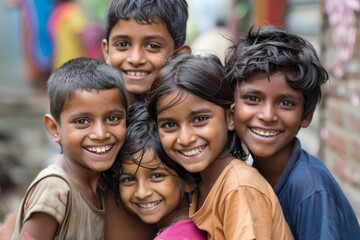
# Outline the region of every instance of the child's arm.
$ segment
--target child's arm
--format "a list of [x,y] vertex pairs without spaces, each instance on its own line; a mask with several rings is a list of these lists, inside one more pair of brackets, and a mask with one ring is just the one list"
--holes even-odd
[[[57,233],[57,228],[62,229],[63,225],[67,223],[65,220],[67,215],[67,212],[71,206],[67,207],[68,204],[71,204],[71,197],[68,201],[70,194],[70,188],[65,180],[58,176],[49,176],[49,170],[41,172],[36,179],[31,185],[27,191],[22,202],[21,208],[19,209],[20,213],[17,220],[13,235],[17,239],[21,239],[25,240],[30,239],[53,239]],[[58,225],[62,223],[62,227]]]
[[36,212],[32,214],[29,218],[24,224],[20,234],[20,239],[29,240],[35,240],[39,239],[43,240],[50,239],[48,240],[54,239],[55,234],[58,224],[54,218],[47,214],[39,212]]
[[15,211],[8,214],[5,219],[3,223],[3,224],[0,225],[0,239],[5,240],[10,240],[15,226],[16,218],[17,214],[19,209],[16,209]]

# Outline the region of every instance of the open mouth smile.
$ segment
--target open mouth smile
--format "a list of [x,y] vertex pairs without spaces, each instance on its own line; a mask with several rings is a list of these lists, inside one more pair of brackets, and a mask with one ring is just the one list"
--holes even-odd
[[188,157],[190,157],[195,156],[200,154],[204,151],[205,147],[205,145],[191,150],[184,151],[180,151],[180,153]]
[[90,152],[100,154],[106,153],[110,151],[112,147],[112,145],[105,145],[107,146],[95,147],[87,147],[86,149]]
[[138,203],[136,204],[142,208],[147,209],[152,208],[160,204],[161,201],[159,199],[158,201],[146,203]]
[[142,71],[125,71],[128,76],[135,77],[140,77],[147,76],[148,74],[148,72]]
[[276,136],[282,133],[282,131],[266,131],[261,129],[255,128],[250,128],[251,132],[252,132],[257,135],[262,137],[269,138]]

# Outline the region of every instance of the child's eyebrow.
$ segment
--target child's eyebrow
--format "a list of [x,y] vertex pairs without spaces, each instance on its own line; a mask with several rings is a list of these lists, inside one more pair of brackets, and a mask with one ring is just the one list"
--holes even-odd
[[[209,109],[207,108],[201,108],[194,110],[189,113],[190,116],[195,116],[199,114],[209,113],[213,112]],[[158,117],[157,121],[158,123],[161,122],[165,122],[174,121],[174,118],[170,117]]]
[[[148,40],[157,39],[165,41],[165,37],[161,35],[155,34],[150,34],[152,35],[147,35],[143,38],[146,40]],[[130,39],[132,38],[131,35],[125,34],[116,34],[112,36],[113,41],[114,40],[121,39]]]
[[167,122],[174,121],[174,119],[169,117],[158,117],[157,120],[158,124],[160,122]]
[[88,117],[92,115],[93,114],[91,114],[88,112],[73,112],[70,114],[68,115],[73,118],[82,117]]
[[149,40],[154,39],[166,40],[165,39],[163,36],[155,34],[152,35],[149,35],[145,36],[145,39]]
[[206,113],[211,113],[212,111],[210,109],[206,108],[199,108],[201,109],[197,109],[193,111],[192,110],[190,114],[193,115],[201,114]]

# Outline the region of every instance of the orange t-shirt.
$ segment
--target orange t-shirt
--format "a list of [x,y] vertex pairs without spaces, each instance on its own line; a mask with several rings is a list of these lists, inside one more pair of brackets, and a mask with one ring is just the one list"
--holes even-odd
[[208,239],[224,240],[255,239],[259,240],[264,239],[283,240],[293,239],[290,229],[284,218],[282,210],[275,193],[270,185],[260,174],[257,170],[249,166],[244,162],[235,158],[228,165],[220,175],[213,186],[205,200],[203,205],[196,212],[197,200],[197,194],[194,195],[190,210],[190,217],[198,227],[208,233]]

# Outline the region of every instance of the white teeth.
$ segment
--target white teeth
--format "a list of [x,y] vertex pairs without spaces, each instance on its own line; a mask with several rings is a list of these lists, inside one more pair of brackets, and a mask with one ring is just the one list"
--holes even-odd
[[251,129],[251,131],[260,136],[265,137],[269,137],[269,138],[280,134],[282,132],[278,131],[266,131],[258,129]]
[[199,154],[203,152],[204,151],[204,147],[199,148],[188,151],[182,151],[180,152],[186,156],[194,156]]
[[111,149],[111,145],[107,145],[109,146],[95,147],[89,147],[88,150],[92,152],[99,153],[103,153]]
[[143,203],[138,203],[139,206],[143,208],[151,208],[159,204],[161,201],[155,201],[157,202]]
[[127,71],[127,74],[130,76],[146,76],[147,74],[147,72],[133,71]]

